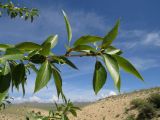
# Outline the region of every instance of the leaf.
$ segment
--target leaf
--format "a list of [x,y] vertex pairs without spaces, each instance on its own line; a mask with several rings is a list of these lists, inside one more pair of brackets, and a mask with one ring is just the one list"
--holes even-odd
[[29,58],[29,62],[30,61],[33,63],[38,64],[43,63],[46,59],[46,57],[42,55],[38,54],[36,54],[32,56]]
[[58,41],[58,35],[52,35],[48,37],[42,44],[43,48],[44,47],[49,43],[51,44],[51,49],[54,48]]
[[77,117],[77,114],[75,110],[71,109],[69,110],[73,116]]
[[0,104],[4,98],[5,98],[8,93],[8,90],[7,90],[2,93],[0,93]]
[[9,48],[7,49],[6,50],[5,55],[18,54],[23,54],[23,52],[16,48]]
[[0,76],[0,93],[3,93],[9,89],[11,80],[10,70],[8,62],[5,62],[5,64],[3,68],[2,73]]
[[43,47],[39,52],[41,55],[48,56],[50,54],[51,48],[51,43],[46,43]]
[[37,73],[38,73],[38,71],[35,65],[31,63],[29,63],[29,67],[32,68],[33,71]]
[[79,45],[73,48],[74,51],[87,51],[85,50],[96,52],[96,49],[90,46],[86,45]]
[[69,44],[72,38],[72,30],[67,16],[65,12],[62,10],[62,11],[66,25],[66,27],[68,35],[68,42]]
[[111,45],[113,41],[117,36],[118,34],[118,30],[120,22],[120,20],[118,20],[115,25],[112,29],[104,38],[102,44],[102,48],[104,49]]
[[115,55],[115,57],[120,67],[124,69],[125,71],[134,75],[138,78],[142,80],[143,80],[143,78],[140,74],[136,69],[129,61],[122,57],[117,55]]
[[37,74],[35,85],[34,93],[38,91],[44,87],[45,86],[46,86],[49,81],[51,77],[51,68],[48,61],[46,60],[41,66]]
[[79,38],[79,39],[75,41],[74,45],[75,47],[79,45],[83,45],[96,42],[103,40],[103,38],[101,37],[95,36],[85,35],[87,36],[83,36]]
[[121,50],[116,48],[112,46],[109,46],[106,50],[105,48],[105,53],[112,55],[115,54],[121,54],[123,52]]
[[5,75],[0,75],[0,93],[2,93],[9,89],[11,80],[11,77],[9,73]]
[[75,69],[79,69],[73,64],[75,63],[73,63],[68,59],[65,57],[60,57],[60,60],[61,58],[64,62],[66,64]]
[[100,61],[96,61],[94,73],[93,80],[93,88],[96,95],[99,91],[104,85],[106,83],[107,73],[104,66],[102,65]]
[[0,62],[2,62],[8,60],[22,60],[24,58],[23,54],[11,54],[9,55],[5,55],[0,58]]
[[18,91],[19,87],[19,86],[22,82],[23,81],[25,80],[25,67],[23,63],[19,63],[21,64],[17,64],[14,68],[12,72],[12,79],[16,88],[17,88]]
[[41,48],[42,47],[38,44],[31,42],[23,42],[21,43],[20,43],[14,46],[17,47],[15,48],[26,51],[31,51],[36,50]]
[[56,69],[52,69],[52,71],[54,79],[55,84],[57,91],[57,92],[58,98],[59,96],[62,91],[62,79],[59,73]]
[[8,44],[0,44],[0,51],[6,51],[6,49],[13,47],[15,46]]
[[118,63],[117,63],[116,59],[115,59],[110,55],[106,55],[108,54],[104,55],[103,54],[104,61],[107,68],[110,73],[111,76],[114,81],[114,82],[116,86],[117,87],[118,87],[120,78],[119,71]]

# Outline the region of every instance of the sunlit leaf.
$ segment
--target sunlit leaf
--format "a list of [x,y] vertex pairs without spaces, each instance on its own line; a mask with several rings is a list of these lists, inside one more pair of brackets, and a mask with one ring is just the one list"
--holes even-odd
[[69,44],[72,38],[72,31],[68,18],[66,13],[62,10],[62,11],[66,25],[66,27],[68,35],[68,42]]
[[44,87],[46,86],[49,81],[51,77],[51,68],[48,61],[46,60],[41,66],[37,74],[37,78],[36,79],[34,93],[38,91]]
[[84,51],[89,50],[87,51],[92,51],[96,52],[96,49],[88,45],[79,45],[74,48],[72,49],[75,51]]
[[58,98],[59,96],[62,91],[62,79],[58,71],[54,69],[52,69],[54,80],[56,86],[57,92]]
[[0,44],[0,51],[6,51],[6,49],[13,47],[14,47],[14,45],[6,44]]
[[15,48],[26,51],[31,51],[36,50],[41,48],[42,47],[38,44],[31,42],[23,42],[21,43],[20,43],[14,46],[17,47]]
[[115,57],[120,67],[124,69],[125,71],[134,75],[138,78],[142,80],[143,80],[143,78],[140,74],[136,69],[129,61],[122,57],[117,55],[115,55]]
[[58,41],[58,35],[52,35],[48,37],[42,44],[43,48],[44,47],[49,43],[51,44],[51,49],[54,48]]
[[51,43],[46,43],[43,47],[39,52],[41,55],[48,56],[50,54],[51,48]]
[[96,42],[104,40],[103,39],[103,38],[98,36],[94,36],[86,35],[87,36],[83,36],[79,38],[79,39],[75,41],[74,46],[83,45]]
[[115,25],[109,33],[107,33],[107,34],[104,38],[102,44],[102,48],[104,49],[111,45],[113,41],[114,39],[115,41],[115,37],[116,38],[118,34],[118,30],[120,22],[120,20],[118,20]]
[[93,88],[96,95],[99,91],[104,85],[106,83],[107,73],[104,66],[102,65],[100,61],[96,61],[94,73],[93,80]]
[[112,46],[109,46],[106,50],[105,48],[105,53],[112,55],[115,54],[121,54],[123,52],[121,50],[116,48]]
[[115,58],[114,58],[110,55],[106,55],[108,54],[104,55],[103,54],[104,61],[107,68],[110,73],[111,76],[114,81],[116,87],[118,87],[119,82],[120,78],[119,71],[119,67],[117,62]]

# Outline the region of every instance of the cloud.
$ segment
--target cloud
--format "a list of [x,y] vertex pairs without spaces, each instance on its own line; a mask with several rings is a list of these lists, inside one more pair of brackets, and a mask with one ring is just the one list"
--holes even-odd
[[148,48],[148,46],[154,46],[152,47],[159,46],[160,46],[160,31],[149,31],[151,32],[144,30],[124,30],[122,29],[120,33],[118,38],[120,39],[118,41],[117,39],[116,45],[119,45],[120,47],[122,46],[127,49],[130,49],[135,47],[137,48],[141,46],[142,49],[142,47],[144,48]]
[[129,59],[131,60],[131,61],[138,70],[146,70],[152,68],[159,67],[160,65],[159,66],[159,61],[155,59],[145,58],[134,57]]
[[45,103],[52,103],[50,102],[54,103],[52,102],[57,102],[58,100],[57,96],[52,96],[51,98],[47,99],[39,97],[34,95],[35,96],[27,97],[29,98],[25,97],[14,97],[14,100],[11,102],[16,103],[32,102]]
[[143,42],[141,42],[145,45],[149,45],[160,46],[160,32],[150,32],[152,33],[148,33],[144,38]]
[[[96,96],[93,92],[93,90],[88,90],[78,89],[73,90],[75,91],[70,91],[66,92],[67,99],[68,97],[71,101],[76,102],[91,102],[104,98],[109,97],[107,96],[117,95],[117,93],[115,91],[111,90],[101,90],[99,94],[97,95]],[[54,95],[52,97],[48,96],[47,98],[43,98],[42,96],[40,97],[36,95],[34,95],[30,97],[14,97],[14,100],[11,102],[16,103],[32,102],[45,103],[57,102],[61,103],[63,101],[60,99],[58,99],[58,97]],[[43,93],[42,91],[41,94]]]

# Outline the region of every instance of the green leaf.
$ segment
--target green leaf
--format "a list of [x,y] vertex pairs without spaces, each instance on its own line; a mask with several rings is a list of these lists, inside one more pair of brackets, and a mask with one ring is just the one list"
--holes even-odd
[[10,70],[8,62],[5,62],[5,64],[2,70],[2,74],[0,76],[0,93],[3,93],[8,90],[10,86],[11,80]]
[[68,42],[69,44],[72,38],[72,30],[67,16],[65,12],[62,10],[62,11],[66,25],[66,27],[68,35]]
[[48,56],[50,54],[51,48],[51,43],[46,43],[43,47],[39,52],[41,55]]
[[114,81],[116,87],[118,88],[119,84],[120,77],[119,72],[119,67],[117,62],[116,59],[115,59],[110,55],[106,55],[108,54],[104,55],[103,54],[104,61],[107,68],[110,73],[111,76]]
[[31,63],[29,63],[29,67],[33,69],[32,70],[36,73],[38,73],[38,71],[35,65]]
[[103,38],[102,37],[94,36],[86,35],[88,36],[83,36],[79,38],[79,39],[75,41],[74,46],[83,45],[96,42],[103,40]]
[[65,57],[60,57],[60,59],[62,59],[64,63],[75,69],[79,69],[74,65],[74,63],[70,61],[70,60]]
[[10,73],[9,73],[5,75],[0,75],[0,93],[2,93],[9,89],[10,85],[11,79]]
[[54,48],[58,41],[58,35],[52,35],[48,37],[42,44],[43,48],[44,47],[49,43],[51,44],[51,49]]
[[46,57],[42,55],[38,54],[36,54],[32,56],[29,58],[29,62],[30,61],[33,63],[39,64],[44,62],[46,59]]
[[0,51],[6,51],[6,49],[13,47],[15,46],[8,44],[0,44]]
[[25,67],[23,63],[19,63],[21,64],[17,64],[14,68],[12,72],[12,79],[16,88],[17,88],[18,91],[19,87],[19,86],[22,82],[23,81],[25,80]]
[[111,45],[113,41],[117,36],[118,34],[118,30],[120,22],[120,20],[118,20],[115,25],[112,29],[104,38],[102,44],[102,48],[104,49]]
[[62,79],[59,73],[56,69],[52,69],[52,71],[54,79],[55,84],[57,91],[57,92],[58,98],[59,96],[62,91]]
[[104,66],[102,65],[100,61],[96,61],[94,73],[93,80],[93,88],[96,95],[99,91],[104,85],[106,83],[107,73]]
[[116,48],[112,46],[109,46],[106,50],[105,48],[105,53],[112,55],[115,54],[121,54],[123,52],[121,50]]
[[23,54],[11,54],[9,55],[5,55],[0,58],[0,62],[2,62],[8,60],[22,60],[24,58]]
[[96,52],[96,49],[90,46],[86,45],[79,45],[73,48],[75,52],[76,51],[87,51],[85,50],[90,51]]
[[4,98],[5,98],[8,93],[8,90],[7,90],[2,93],[0,93],[0,104]]
[[124,69],[125,71],[134,75],[138,78],[142,80],[143,80],[143,78],[140,74],[136,69],[129,61],[122,57],[117,55],[115,55],[115,57],[120,67]]
[[69,110],[73,116],[77,117],[77,114],[75,110],[71,109]]
[[51,68],[48,61],[46,60],[41,66],[37,74],[35,85],[34,93],[38,91],[44,87],[45,86],[46,86],[49,81],[51,77]]
[[42,47],[38,44],[31,42],[23,42],[18,44],[14,47],[16,47],[18,49],[26,51],[31,51],[36,50],[41,48]]
[[9,48],[7,49],[6,50],[5,55],[18,54],[23,54],[23,52],[16,48]]

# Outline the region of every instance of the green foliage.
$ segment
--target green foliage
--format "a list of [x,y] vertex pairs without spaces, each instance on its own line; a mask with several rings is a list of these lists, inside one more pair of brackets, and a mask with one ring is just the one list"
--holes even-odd
[[36,79],[34,92],[36,92],[43,88],[45,86],[46,86],[49,81],[51,77],[51,67],[48,61],[47,60],[43,63],[42,64],[37,74],[37,78]]
[[95,93],[97,94],[99,91],[104,85],[106,81],[107,76],[107,72],[106,72],[105,68],[100,61],[96,61],[94,74],[93,81],[93,88]]
[[88,43],[93,43],[98,41],[102,41],[103,39],[103,38],[98,36],[94,36],[86,35],[88,36],[83,36],[79,38],[79,39],[74,42],[74,46],[83,45],[90,44]]
[[119,67],[117,62],[115,58],[110,55],[105,54],[103,57],[104,59],[105,65],[107,66],[109,73],[110,71],[111,76],[114,81],[115,85],[118,89],[119,90],[120,89],[119,84],[120,78],[119,71]]
[[71,114],[76,117],[77,115],[76,111],[79,110],[80,110],[80,108],[73,105],[73,104],[70,100],[66,100],[65,98],[65,103],[63,104],[57,105],[59,104],[55,103],[56,109],[55,111],[51,110],[49,111],[49,115],[47,116],[41,115],[41,113],[39,112],[36,113],[33,111],[27,114],[29,115],[26,116],[26,120],[69,120],[68,115],[69,114]]
[[141,99],[137,99],[139,98],[132,100],[130,104],[132,105],[132,108],[139,108],[145,104],[146,104],[146,101],[145,101]]
[[124,120],[136,120],[135,117],[135,115],[131,114],[133,115],[128,115],[126,119]]
[[62,11],[66,25],[66,27],[68,35],[68,43],[70,46],[70,42],[72,38],[72,31],[68,18],[66,13],[62,10]]
[[14,99],[8,96],[10,95],[7,94],[7,90],[4,94],[3,92],[3,96],[1,92],[0,95],[1,93],[0,97],[1,95],[0,102],[1,100],[0,105],[0,111],[4,109],[5,109],[7,104],[11,104],[11,99]]
[[116,24],[108,34],[104,36],[85,35],[76,40],[71,46],[70,43],[72,36],[72,32],[70,24],[67,15],[63,10],[64,19],[66,24],[66,28],[68,33],[68,44],[66,52],[64,55],[57,55],[52,51],[57,44],[58,40],[58,35],[50,35],[42,44],[38,44],[33,42],[27,42],[19,43],[15,45],[9,44],[0,44],[0,93],[3,93],[11,87],[13,90],[14,86],[18,91],[21,84],[23,90],[23,94],[25,94],[25,84],[27,81],[27,72],[30,73],[30,70],[34,70],[36,74],[35,88],[33,92],[37,92],[46,86],[50,80],[52,74],[54,79],[58,97],[61,95],[62,99],[64,95],[62,87],[62,81],[61,72],[59,69],[59,65],[65,64],[75,69],[78,69],[74,63],[68,58],[73,57],[81,57],[85,56],[87,57],[91,56],[96,58],[96,62],[95,67],[93,78],[93,88],[96,95],[100,91],[106,82],[107,76],[107,69],[115,83],[116,88],[120,91],[121,83],[120,75],[119,66],[123,68],[127,72],[131,73],[140,79],[143,79],[138,72],[129,61],[122,57],[122,51],[112,45],[113,39],[114,41],[118,33],[118,28],[120,23],[119,19]]
[[154,105],[155,108],[160,108],[160,94],[158,93],[154,93],[153,95],[152,93],[148,99],[148,102]]
[[158,93],[153,93],[155,94],[152,94],[148,97],[145,99],[136,99],[132,100],[130,104],[131,104],[131,108],[126,111],[128,111],[127,113],[128,115],[129,110],[137,110],[138,112],[138,113],[135,117],[135,115],[133,116],[132,114],[127,116],[128,117],[124,120],[150,120],[155,118],[155,119],[159,117],[159,112],[160,108],[159,110],[160,107],[158,106],[160,102],[158,101],[160,101],[160,97]]
[[118,34],[118,30],[120,22],[120,20],[118,20],[115,25],[109,33],[107,33],[107,34],[104,38],[102,44],[101,48],[102,47],[104,49],[108,47],[112,44],[113,40],[115,40],[115,38],[116,38]]
[[35,8],[30,9],[25,7],[14,6],[16,5],[10,1],[11,2],[4,3],[0,2],[0,16],[4,15],[2,14],[6,12],[8,15],[9,17],[10,15],[11,19],[14,18],[18,17],[18,16],[25,19],[26,20],[31,20],[32,23],[34,19],[34,18],[38,16],[38,10]]

